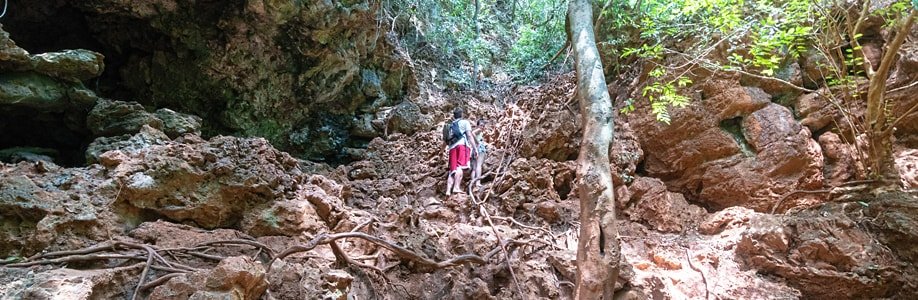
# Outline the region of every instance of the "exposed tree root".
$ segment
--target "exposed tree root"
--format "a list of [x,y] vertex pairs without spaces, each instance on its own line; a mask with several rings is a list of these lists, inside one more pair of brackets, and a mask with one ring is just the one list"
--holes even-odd
[[[138,299],[143,292],[161,284],[176,276],[183,274],[201,270],[181,263],[175,254],[183,255],[187,257],[192,256],[219,261],[226,257],[200,252],[210,250],[215,245],[248,245],[258,249],[258,254],[263,253],[273,260],[273,250],[263,244],[249,240],[239,239],[237,240],[225,240],[201,243],[193,247],[163,249],[152,245],[113,240],[101,243],[97,245],[75,250],[59,251],[37,254],[20,262],[9,261],[0,263],[0,266],[11,268],[23,268],[41,265],[56,265],[77,262],[118,260],[133,260],[142,261],[144,266],[132,295],[130,299]],[[145,282],[152,269],[165,274],[149,282]],[[159,253],[165,253],[175,260],[170,262]]]
[[377,237],[358,232],[344,232],[346,233],[328,234],[320,234],[304,245],[299,245],[291,247],[282,252],[273,259],[268,265],[270,267],[274,261],[282,259],[292,254],[309,251],[320,245],[329,244],[339,239],[346,238],[359,238],[387,249],[391,251],[403,259],[415,263],[416,269],[420,272],[431,272],[435,270],[459,265],[465,263],[469,263],[486,264],[486,261],[478,255],[468,254],[462,255],[446,260],[437,262],[419,255],[405,248]]

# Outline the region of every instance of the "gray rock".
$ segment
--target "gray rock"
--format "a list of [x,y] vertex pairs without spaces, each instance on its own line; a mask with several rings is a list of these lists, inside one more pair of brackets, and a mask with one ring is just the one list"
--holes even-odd
[[66,80],[77,81],[85,80],[99,76],[104,69],[103,55],[99,53],[82,49],[75,50],[66,50],[59,52],[52,52],[33,55],[31,58],[35,71],[44,74],[57,78]]
[[9,35],[6,31],[2,30],[2,26],[0,26],[0,70],[8,71],[10,70],[15,71],[28,69],[31,65],[31,61],[28,52],[17,46],[9,37]]
[[96,136],[114,136],[137,133],[145,125],[158,129],[162,129],[164,125],[162,121],[153,114],[146,111],[143,106],[135,102],[130,102],[106,100],[100,100],[87,116],[87,126]]
[[163,108],[158,110],[153,114],[163,122],[163,132],[172,138],[175,138],[187,134],[201,134],[201,118],[197,116],[188,114],[181,113],[165,108]]
[[0,105],[8,105],[31,108],[43,111],[62,111],[70,104],[64,99],[68,88],[62,84],[51,78],[43,75],[32,73],[7,73],[5,74],[0,74]]

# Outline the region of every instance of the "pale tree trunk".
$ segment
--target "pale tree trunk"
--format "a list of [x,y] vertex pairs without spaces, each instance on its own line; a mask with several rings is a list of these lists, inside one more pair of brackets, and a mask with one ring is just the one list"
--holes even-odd
[[866,116],[868,124],[868,152],[870,156],[871,164],[870,177],[886,182],[895,180],[899,178],[894,161],[892,151],[892,141],[893,129],[905,114],[912,113],[911,109],[900,115],[899,119],[891,120],[887,114],[889,103],[885,100],[886,83],[890,68],[896,63],[898,51],[909,34],[916,15],[916,10],[912,9],[897,32],[895,38],[888,44],[877,70],[870,78],[867,95],[867,107]]
[[[479,0],[474,0],[474,14],[473,18],[475,25],[475,31],[474,44],[476,48],[478,47],[480,38],[480,25],[479,18],[480,8],[480,4]],[[473,74],[472,79],[475,87],[477,88],[479,87],[480,71],[480,67],[477,59],[473,54],[472,58],[474,62]]]
[[618,265],[620,258],[620,248],[615,220],[614,198],[609,155],[609,146],[613,139],[613,110],[594,36],[590,2],[586,0],[571,0],[569,4],[568,17],[568,35],[574,51],[577,82],[576,94],[579,99],[584,129],[578,160],[578,194],[581,205],[580,220],[581,224],[577,257],[577,273],[575,299],[600,299],[611,300],[618,275]]

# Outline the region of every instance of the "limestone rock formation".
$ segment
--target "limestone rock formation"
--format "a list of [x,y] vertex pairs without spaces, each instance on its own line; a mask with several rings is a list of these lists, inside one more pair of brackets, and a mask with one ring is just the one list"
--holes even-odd
[[[692,200],[707,204],[718,209],[739,205],[768,212],[781,196],[797,189],[817,189],[823,186],[823,155],[818,143],[814,141],[809,130],[799,125],[787,108],[770,102],[766,94],[757,88],[744,88],[728,80],[713,80],[701,86],[703,99],[685,108],[673,110],[673,123],[667,125],[655,120],[648,108],[639,108],[640,112],[627,116],[645,154],[644,167],[647,175],[662,179],[671,189],[682,193]],[[819,201],[818,199],[800,199],[801,203]]]

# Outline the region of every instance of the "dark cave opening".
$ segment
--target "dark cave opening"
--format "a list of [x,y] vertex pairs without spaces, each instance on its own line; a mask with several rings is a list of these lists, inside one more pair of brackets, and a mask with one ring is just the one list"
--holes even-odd
[[29,109],[17,108],[13,109],[0,107],[0,113],[4,116],[0,121],[0,161],[13,162],[28,160],[46,160],[50,159],[56,163],[65,166],[78,166],[85,165],[85,151],[93,136],[85,126],[85,117],[67,112],[48,113]]
[[[80,83],[62,83],[68,86],[82,86],[93,91],[97,96],[118,99],[133,99],[133,93],[124,87],[119,69],[127,62],[128,58],[141,50],[137,48],[107,45],[96,38],[88,15],[67,1],[56,0],[24,2],[11,1],[2,23],[3,29],[16,44],[33,55],[48,52],[57,52],[70,49],[85,49],[104,54],[105,69],[100,76]],[[51,160],[60,165],[71,167],[86,165],[85,150],[94,137],[86,125],[86,116],[92,107],[92,103],[77,104],[71,96],[65,94],[53,108],[38,108],[12,103],[0,106],[0,152],[0,161],[11,162],[26,160]]]

